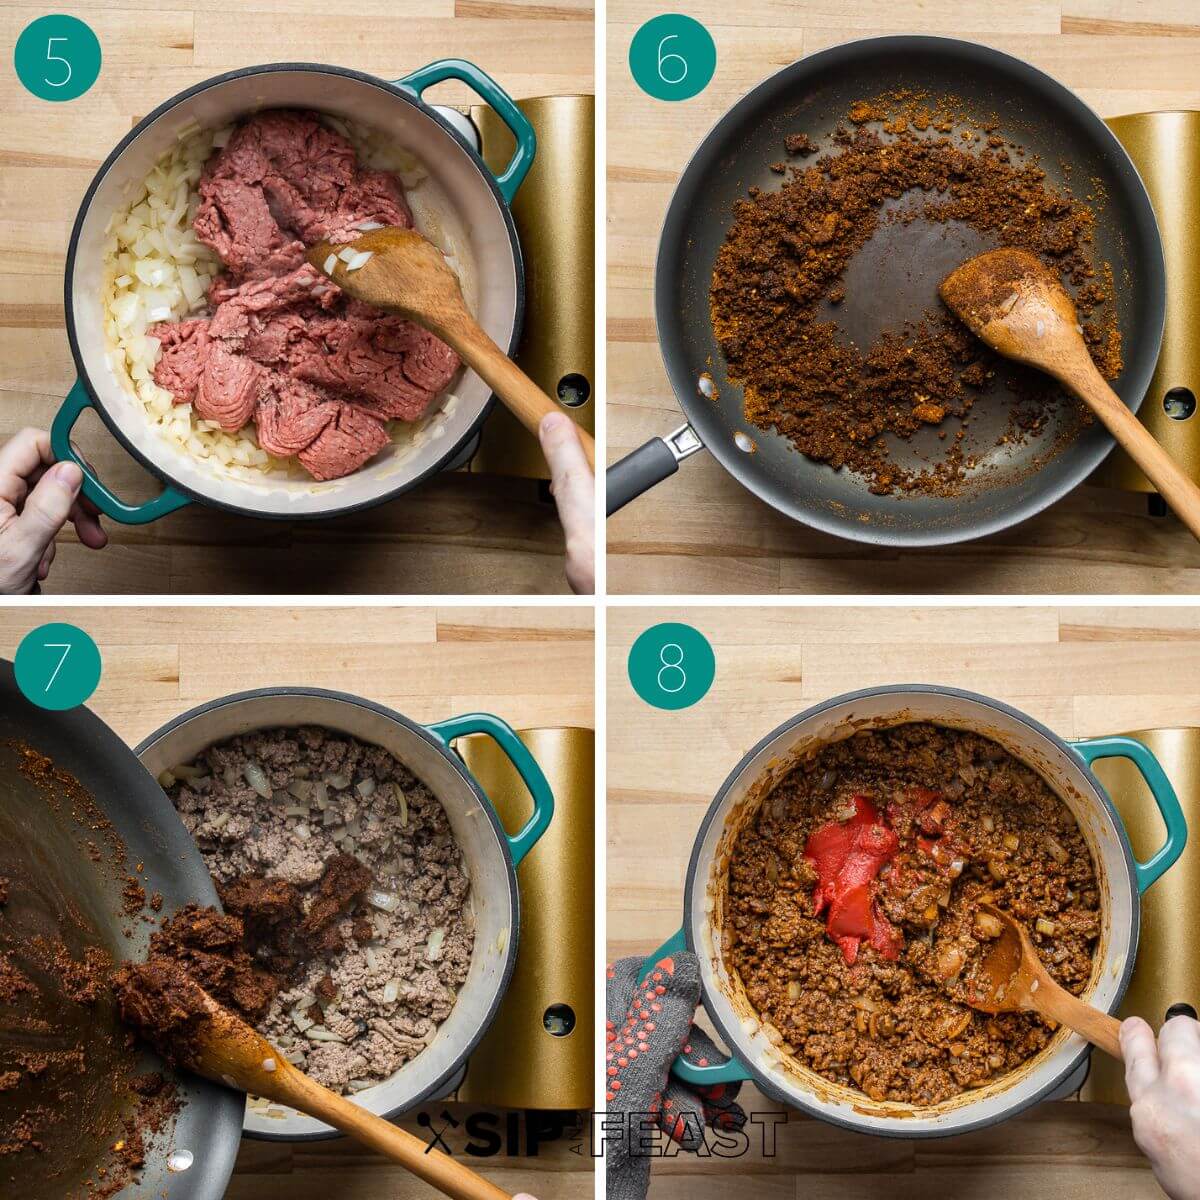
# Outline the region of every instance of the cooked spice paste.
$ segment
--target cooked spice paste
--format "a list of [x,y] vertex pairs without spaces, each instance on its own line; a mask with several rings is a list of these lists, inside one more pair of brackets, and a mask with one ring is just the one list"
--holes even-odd
[[160,1073],[140,1071],[130,1035],[117,1020],[111,986],[115,955],[113,921],[117,914],[98,910],[89,885],[107,872],[107,893],[116,897],[124,880],[126,893],[120,914],[128,921],[144,915],[134,908],[123,841],[79,782],[29,747],[8,742],[0,747],[0,772],[36,790],[31,805],[7,800],[0,808],[0,1058],[0,1192],[33,1200],[101,1200],[123,1190],[144,1164],[151,1138],[166,1128],[179,1109],[178,1089]]
[[[1111,268],[1093,260],[1094,207],[1049,182],[1043,168],[999,134],[996,122],[977,122],[919,94],[900,92],[854,105],[821,156],[806,135],[794,134],[784,141],[793,162],[772,165],[786,179],[777,190],[749,189],[749,198],[735,204],[734,219],[715,263],[710,290],[710,317],[732,381],[743,385],[746,420],[785,436],[807,457],[866,476],[871,492],[956,493],[976,460],[964,443],[972,406],[998,373],[1010,393],[1011,417],[999,441],[1019,441],[1043,431],[1055,406],[1069,406],[1071,435],[1091,417],[1042,375],[998,358],[940,306],[921,312],[897,311],[896,322],[867,347],[852,343],[839,325],[839,312],[855,307],[856,295],[847,293],[846,270],[870,239],[893,226],[889,239],[904,237],[915,221],[968,228],[984,250],[996,245],[1018,246],[1040,256],[1072,287],[1087,345],[1104,377],[1114,379],[1121,370],[1120,335],[1115,322]],[[948,448],[926,468],[905,468],[889,449],[888,439],[907,441],[925,427],[935,427]]]
[[1089,850],[1071,813],[1038,775],[990,739],[921,722],[860,733],[825,748],[793,769],[766,799],[755,819],[739,832],[732,854],[722,913],[727,964],[740,976],[751,1004],[797,1060],[831,1081],[857,1087],[873,1099],[925,1105],[938,1103],[1009,1072],[1047,1045],[1054,1028],[1034,1013],[985,1015],[966,1005],[972,972],[1000,931],[998,921],[977,909],[986,900],[1025,923],[1051,976],[1078,995],[1090,978],[1094,943],[1100,932],[1099,893]]

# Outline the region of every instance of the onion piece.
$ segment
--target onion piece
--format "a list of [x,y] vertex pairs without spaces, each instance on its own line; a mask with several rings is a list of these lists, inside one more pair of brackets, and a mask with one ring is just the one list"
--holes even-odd
[[273,794],[267,775],[260,764],[252,760],[243,765],[242,769],[245,780],[262,799],[271,799]]
[[326,259],[323,265],[323,269],[326,274],[332,274],[336,266],[339,256],[335,253],[331,253]]
[[430,961],[437,961],[440,959],[446,933],[445,929],[440,927],[433,930],[428,939],[426,949],[426,958]]
[[392,913],[399,908],[401,897],[395,893],[389,892],[378,889],[372,889],[366,893],[367,902],[373,907],[381,911]]

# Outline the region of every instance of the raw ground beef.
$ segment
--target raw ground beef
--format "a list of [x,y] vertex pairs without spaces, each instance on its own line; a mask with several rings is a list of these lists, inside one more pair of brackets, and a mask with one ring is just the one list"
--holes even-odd
[[[162,781],[208,864],[229,917],[235,953],[244,945],[261,975],[248,978],[254,993],[242,1010],[289,1060],[335,1091],[352,1092],[386,1079],[428,1044],[452,1009],[469,968],[475,938],[468,876],[444,810],[429,790],[388,751],[324,729],[305,727],[254,732],[212,747]],[[273,978],[269,996],[257,989]]]
[[[1099,895],[1090,852],[1072,815],[1041,777],[988,738],[916,722],[852,736],[800,763],[781,781],[737,838],[731,858],[723,915],[726,960],[742,979],[751,1004],[782,1036],[785,1051],[822,1076],[860,1089],[873,1099],[933,1105],[1013,1070],[1049,1042],[1054,1026],[1033,1013],[984,1014],[967,1006],[972,971],[1000,929],[976,907],[987,900],[1028,926],[1040,958],[1056,981],[1078,995],[1091,977],[1093,948],[1100,931]],[[830,937],[831,911],[816,912],[817,872],[810,839],[817,830],[850,820],[864,797],[875,809],[891,841],[887,863],[869,885],[875,921],[890,936],[876,939],[884,952],[864,940],[851,952]]]
[[314,478],[324,480],[351,474],[388,444],[387,420],[417,421],[458,370],[459,358],[447,345],[413,323],[351,300],[304,261],[305,248],[323,240],[336,243],[354,240],[363,222],[412,227],[413,220],[399,181],[392,173],[360,167],[351,144],[312,113],[271,110],[246,120],[207,162],[199,186],[201,201],[193,226],[199,240],[216,251],[226,269],[209,288],[210,315],[155,325],[148,331],[163,346],[153,378],[181,404],[194,404],[196,414],[232,433],[254,421],[260,447],[278,458],[294,455]]

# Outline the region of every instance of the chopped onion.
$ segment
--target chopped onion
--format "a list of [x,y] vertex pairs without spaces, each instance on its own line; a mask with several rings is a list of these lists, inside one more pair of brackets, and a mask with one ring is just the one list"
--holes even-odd
[[295,799],[307,802],[311,800],[313,795],[313,784],[305,780],[293,779],[287,786],[287,790]]
[[337,258],[348,265],[355,257],[357,253],[350,246],[346,246],[337,252]]
[[328,786],[337,790],[343,790],[349,787],[352,781],[349,777],[343,774],[331,774],[325,776],[325,782]]
[[360,251],[353,256],[347,263],[347,271],[357,271],[367,263],[373,255],[373,251]]
[[310,1041],[344,1043],[345,1039],[323,1026],[314,1026],[307,1030],[305,1035]]
[[400,904],[400,898],[396,893],[388,892],[377,889],[373,889],[367,892],[366,899],[371,906],[385,912],[392,913],[396,911]]
[[355,228],[363,232],[368,232],[384,228],[384,225],[375,221],[367,220],[356,223]]
[[274,1057],[266,1057],[261,1064],[263,1070],[270,1073],[276,1071],[278,1065]]
[[395,1002],[399,993],[399,982],[394,979],[388,981],[383,990],[383,1002],[386,1004],[391,1004]]
[[310,809],[306,806],[293,804],[285,807],[284,812],[286,816],[293,817],[303,817],[307,818],[310,814]]
[[409,812],[406,794],[398,785],[395,785],[395,793],[397,798],[399,821],[402,827],[408,827]]
[[254,761],[249,761],[243,767],[243,774],[247,782],[259,796],[265,799],[271,799],[273,793],[267,776],[261,765]]
[[323,265],[323,269],[326,274],[332,274],[336,266],[339,256],[335,253],[331,253],[326,259]]
[[1052,836],[1048,834],[1044,836],[1044,842],[1048,851],[1055,860],[1061,864],[1065,863],[1069,857],[1068,853],[1064,847]]
[[299,1006],[293,1008],[289,1015],[292,1021],[301,1033],[305,1033],[309,1030],[314,1027],[315,1023]]
[[172,787],[177,780],[174,774],[170,770],[165,770],[157,776],[157,781],[160,787],[164,789]]
[[171,768],[171,773],[178,779],[189,781],[202,777],[206,773],[204,768],[188,764],[180,764]]
[[365,799],[370,797],[376,789],[376,781],[371,776],[358,782],[355,786],[355,788],[359,796]]
[[426,949],[426,958],[430,961],[436,961],[440,959],[446,932],[443,928],[440,927],[433,930],[428,939]]

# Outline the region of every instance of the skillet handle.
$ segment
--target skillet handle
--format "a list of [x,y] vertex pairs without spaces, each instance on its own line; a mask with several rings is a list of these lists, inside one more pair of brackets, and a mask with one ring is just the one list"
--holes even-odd
[[1072,742],[1072,747],[1089,767],[1097,760],[1107,758],[1126,758],[1134,764],[1144,779],[1160,812],[1166,829],[1166,841],[1145,863],[1134,861],[1138,892],[1145,891],[1176,862],[1185,847],[1187,839],[1187,823],[1175,791],[1158,760],[1144,744],[1131,738],[1120,735]]
[[[689,1061],[681,1054],[673,1062],[670,1069],[672,1075],[691,1086],[703,1088],[724,1084],[752,1080],[751,1072],[735,1057],[730,1057],[726,1062],[703,1065]],[[643,983],[663,960],[687,950],[685,932],[681,929],[670,938],[646,959],[639,974],[638,983]]]
[[437,83],[450,79],[463,83],[483,99],[497,114],[513,134],[516,144],[513,156],[504,170],[496,176],[496,182],[506,202],[510,204],[532,165],[536,150],[536,136],[531,124],[512,99],[497,82],[471,62],[460,59],[446,59],[434,62],[396,81],[397,85],[414,93],[422,100],[425,89]]
[[549,827],[555,811],[554,795],[548,781],[532,754],[512,727],[498,717],[488,713],[470,713],[428,725],[427,730],[448,746],[456,738],[477,733],[485,734],[493,738],[511,762],[530,794],[534,809],[524,827],[514,835],[506,835],[514,867],[518,866]]
[[71,431],[84,410],[93,404],[91,397],[81,380],[76,380],[53,421],[51,428],[51,446],[56,461],[73,461],[83,472],[82,494],[96,505],[103,514],[124,524],[139,525],[151,522],[191,503],[191,498],[167,485],[157,497],[138,505],[128,505],[107,488],[93,472],[88,463],[75,451],[70,439]]
[[703,443],[690,425],[684,425],[664,437],[653,438],[609,467],[606,472],[606,515],[610,516],[641,494],[677,472],[679,462],[703,448]]

